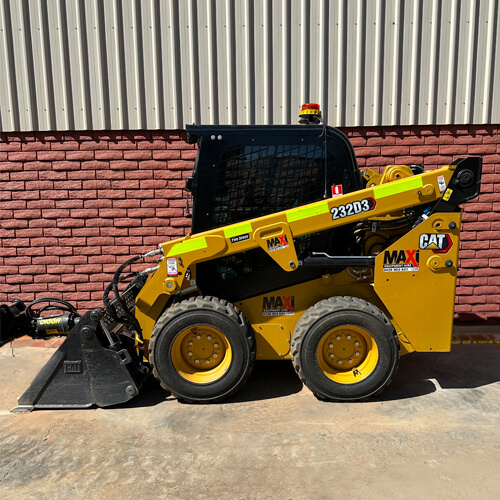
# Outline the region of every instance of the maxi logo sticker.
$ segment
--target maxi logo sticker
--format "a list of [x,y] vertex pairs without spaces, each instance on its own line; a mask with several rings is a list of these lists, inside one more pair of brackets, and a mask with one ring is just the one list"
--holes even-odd
[[177,258],[175,257],[167,257],[166,261],[167,269],[167,276],[170,277],[177,277],[178,275],[177,262]]
[[355,201],[344,205],[340,205],[337,207],[332,207],[330,211],[332,215],[332,220],[344,218],[359,214],[363,212],[366,212],[374,210],[376,203],[373,198],[367,198],[359,201]]
[[433,250],[434,253],[446,253],[452,248],[453,242],[449,234],[429,234],[425,233],[420,235],[419,242],[419,248],[423,250]]
[[268,251],[271,252],[277,251],[289,247],[288,241],[286,235],[281,235],[283,236],[274,237],[267,240],[267,243]]
[[391,250],[393,251],[386,250],[384,253],[384,257],[383,272],[394,272],[417,271],[419,270],[419,250],[415,249],[416,250]]
[[263,297],[263,305],[262,316],[274,316],[295,315],[295,300],[294,296],[271,296],[269,297]]
[[244,234],[236,236],[230,238],[231,243],[237,243],[243,241],[251,239],[248,233],[246,234]]

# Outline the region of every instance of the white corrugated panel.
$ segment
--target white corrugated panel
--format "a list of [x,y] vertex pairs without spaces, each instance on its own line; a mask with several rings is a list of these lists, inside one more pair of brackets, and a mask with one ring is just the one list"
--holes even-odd
[[0,0],[0,131],[140,129],[178,129],[189,123],[252,124],[295,123],[300,104],[308,101],[321,103],[328,123],[337,126],[492,123],[500,123],[500,1],[496,0],[70,0]]

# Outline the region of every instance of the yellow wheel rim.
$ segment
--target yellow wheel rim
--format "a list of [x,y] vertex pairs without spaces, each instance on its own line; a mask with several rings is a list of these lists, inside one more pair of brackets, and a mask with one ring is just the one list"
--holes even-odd
[[345,325],[331,330],[325,334],[318,345],[317,354],[318,363],[324,375],[335,382],[343,384],[351,384],[356,383],[366,378],[375,370],[379,357],[379,351],[376,343],[370,334],[362,328],[352,325]]
[[177,336],[173,343],[171,355],[173,365],[176,371],[185,379],[191,382],[199,384],[206,384],[220,379],[226,372],[231,364],[232,356],[231,347],[225,335],[215,328],[207,325],[197,325],[184,330]]

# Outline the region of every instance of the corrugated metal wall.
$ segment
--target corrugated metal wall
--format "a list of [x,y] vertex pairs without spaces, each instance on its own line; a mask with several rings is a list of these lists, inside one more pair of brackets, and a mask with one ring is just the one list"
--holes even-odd
[[300,103],[309,101],[321,103],[329,124],[339,126],[486,123],[500,123],[500,71],[499,0],[55,0],[0,0],[0,131],[136,129],[178,129],[189,123],[251,124],[256,123],[295,123]]

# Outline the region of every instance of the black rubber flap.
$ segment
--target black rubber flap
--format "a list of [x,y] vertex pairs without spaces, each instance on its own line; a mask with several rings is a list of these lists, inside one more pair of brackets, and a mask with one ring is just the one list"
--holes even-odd
[[96,335],[100,319],[100,309],[87,312],[73,329],[69,333],[66,339],[48,362],[37,375],[26,392],[19,398],[18,405],[13,411],[22,411],[36,409],[75,408],[85,408],[95,405],[102,407],[110,406],[128,401],[138,393],[138,389],[121,356],[115,351],[102,347]]

